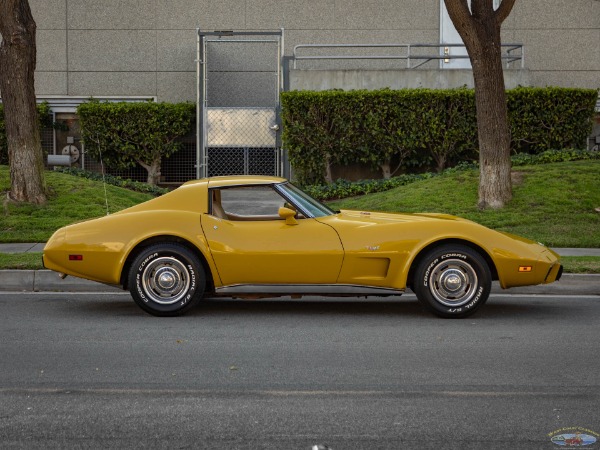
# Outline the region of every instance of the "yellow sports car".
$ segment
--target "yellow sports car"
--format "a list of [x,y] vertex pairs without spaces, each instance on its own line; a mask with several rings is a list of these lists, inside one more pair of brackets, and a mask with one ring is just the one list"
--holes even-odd
[[229,176],[192,181],[163,196],[108,216],[64,227],[55,232],[44,248],[44,266],[62,275],[71,275],[129,289],[134,300],[144,311],[157,316],[177,316],[197,304],[204,296],[246,298],[313,295],[328,296],[389,296],[402,294],[406,288],[412,289],[425,307],[441,317],[466,317],[483,305],[490,294],[492,280],[498,280],[502,288],[555,282],[563,272],[557,254],[542,245],[523,238],[492,230],[470,221],[444,214],[398,214],[357,211],[334,212],[282,178],[258,176]]

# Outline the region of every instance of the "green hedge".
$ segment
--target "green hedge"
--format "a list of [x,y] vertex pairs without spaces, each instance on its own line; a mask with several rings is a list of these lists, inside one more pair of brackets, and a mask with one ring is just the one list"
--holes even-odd
[[158,184],[162,159],[167,158],[181,148],[179,138],[193,131],[195,120],[195,105],[191,103],[119,102],[102,102],[92,100],[80,105],[77,110],[80,119],[81,133],[87,152],[97,160],[101,159],[109,168],[124,169],[138,164],[148,171],[148,183]]
[[[8,146],[5,126],[4,109],[4,105],[0,102],[0,165],[8,165]],[[50,115],[50,108],[48,102],[44,102],[37,105],[38,115],[40,122],[40,127],[43,128],[52,127],[53,125]]]
[[[393,91],[388,89],[373,91],[298,91],[282,93],[283,139],[296,177],[303,184],[319,183],[328,178],[328,168],[333,164],[365,163],[374,168],[380,167],[385,177],[392,175],[395,166],[404,172],[434,170],[440,171],[461,161],[474,161],[478,159],[478,150],[474,92],[465,88],[448,90],[412,89]],[[555,148],[583,148],[591,130],[598,91],[589,89],[545,88],[521,88],[508,91],[509,114],[513,138],[512,147],[514,152],[538,153]]]
[[514,152],[524,152],[534,154],[553,149],[574,148],[584,149],[588,138],[592,130],[596,104],[598,97],[598,90],[588,89],[558,88],[527,88],[522,87],[507,91],[509,118],[511,126],[512,148]]

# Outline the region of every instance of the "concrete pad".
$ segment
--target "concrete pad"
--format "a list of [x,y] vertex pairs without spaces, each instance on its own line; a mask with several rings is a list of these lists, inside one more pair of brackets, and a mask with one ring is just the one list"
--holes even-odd
[[45,245],[45,243],[37,243],[27,252],[43,252]]
[[553,250],[561,256],[600,256],[600,248],[558,248]]
[[[45,244],[29,243],[7,243],[5,244],[0,244],[0,252],[5,253],[24,253],[32,251],[34,247],[41,245],[42,250]],[[36,251],[42,251],[41,249]]]

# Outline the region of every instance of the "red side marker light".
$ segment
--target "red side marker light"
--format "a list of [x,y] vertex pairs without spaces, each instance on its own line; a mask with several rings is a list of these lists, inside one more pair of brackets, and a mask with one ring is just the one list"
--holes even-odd
[[69,255],[69,260],[72,261],[82,261],[83,259],[83,255]]
[[532,266],[520,266],[519,268],[519,272],[531,272],[532,270]]

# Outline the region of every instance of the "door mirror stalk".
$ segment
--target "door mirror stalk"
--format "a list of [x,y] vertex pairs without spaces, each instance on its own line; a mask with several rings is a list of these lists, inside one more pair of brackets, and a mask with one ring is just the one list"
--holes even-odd
[[296,211],[292,210],[292,209],[284,207],[280,207],[278,211],[278,215],[283,219],[284,219],[287,225],[298,225],[298,221],[295,219]]

